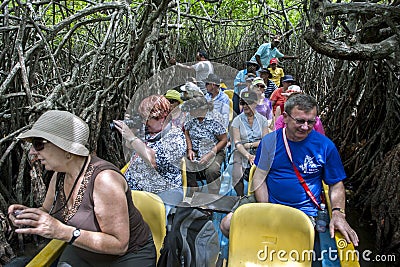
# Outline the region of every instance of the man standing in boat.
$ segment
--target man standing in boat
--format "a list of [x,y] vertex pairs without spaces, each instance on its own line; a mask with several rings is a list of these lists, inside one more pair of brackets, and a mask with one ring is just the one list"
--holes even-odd
[[[357,234],[349,225],[345,217],[345,190],[343,182],[346,176],[339,154],[333,142],[321,134],[313,130],[317,114],[317,102],[313,97],[303,94],[299,94],[288,99],[284,107],[284,121],[287,128],[280,129],[265,136],[258,147],[255,163],[257,167],[253,179],[253,188],[257,202],[267,202],[281,204],[297,208],[311,217],[315,217],[321,202],[322,180],[329,186],[329,192],[332,210],[332,216],[329,227],[331,237],[333,238],[335,230],[340,231],[348,242],[357,246],[359,241]],[[229,213],[221,222],[221,229],[225,236],[229,236],[230,219],[233,213]],[[304,178],[307,189],[299,182]]]

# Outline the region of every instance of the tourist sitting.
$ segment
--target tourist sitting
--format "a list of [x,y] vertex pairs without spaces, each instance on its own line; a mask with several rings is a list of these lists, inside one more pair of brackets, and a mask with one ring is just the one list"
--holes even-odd
[[[312,130],[317,114],[317,103],[315,99],[305,94],[298,94],[288,99],[285,105],[284,116],[286,127],[275,131],[264,136],[259,145],[255,161],[256,168],[253,176],[252,189],[255,193],[256,202],[281,204],[298,209],[310,217],[311,222],[317,216],[317,212],[321,203],[322,181],[329,185],[330,204],[332,217],[329,226],[329,232],[332,239],[334,234],[337,229],[344,237],[347,243],[352,243],[357,247],[359,240],[357,234],[350,226],[346,220],[345,207],[346,203],[345,196],[345,189],[343,180],[347,177],[338,152],[334,143],[326,137],[317,132]],[[233,213],[229,213],[221,222],[220,227],[225,236],[229,236],[230,222]],[[307,189],[301,183],[302,178],[306,181]]]
[[290,85],[296,84],[295,83],[294,77],[290,75],[285,75],[282,80],[282,87],[280,87],[272,93],[271,97],[270,98],[272,105],[273,109],[273,113],[275,116],[277,108],[278,107],[280,107],[280,111],[283,111],[284,107],[284,104],[286,100],[286,97],[281,93],[285,93]]
[[281,79],[284,77],[284,72],[282,68],[278,67],[278,59],[276,58],[272,58],[270,61],[270,66],[268,69],[270,72],[272,77],[269,79],[272,81],[277,85],[275,86],[280,86]]
[[263,79],[265,84],[266,84],[265,97],[269,99],[271,95],[278,87],[274,82],[269,79],[273,76],[272,75],[268,69],[263,68],[259,70],[260,79],[261,78]]
[[227,137],[226,128],[224,124],[224,118],[213,109],[213,104],[209,102],[203,97],[197,97],[185,102],[182,108],[183,111],[188,111],[190,115],[187,120],[184,126],[185,134],[187,145],[187,173],[188,185],[190,186],[189,193],[190,197],[194,191],[198,191],[197,180],[207,180],[207,185],[208,193],[218,194],[220,189],[220,171],[221,165],[225,158],[225,147],[227,143]]
[[[255,92],[249,91],[251,92],[244,92],[241,97],[240,102],[241,106],[243,106],[243,112],[237,116],[236,116],[231,125],[231,136],[236,149],[233,155],[233,161],[232,182],[237,195],[242,197],[244,194],[244,189],[243,178],[248,181],[248,176],[251,165],[254,164],[255,155],[259,142],[264,135],[268,133],[268,121],[265,116],[263,116],[256,111],[257,101],[258,103],[258,97]],[[246,177],[242,177],[244,173]]]
[[177,90],[173,90],[171,89],[166,92],[165,96],[168,100],[170,103],[170,108],[171,110],[167,120],[170,120],[173,126],[183,129],[183,125],[185,120],[185,113],[181,112],[180,105],[184,102],[181,98],[180,94]]
[[262,78],[257,78],[253,81],[252,86],[252,91],[254,91],[257,95],[258,99],[257,103],[256,110],[259,113],[263,116],[267,118],[269,125],[271,125],[273,118],[272,109],[272,105],[269,99],[265,97],[265,92],[266,86]]
[[125,177],[131,189],[151,192],[159,195],[166,205],[173,206],[183,200],[182,177],[180,163],[186,152],[186,144],[184,135],[182,129],[175,127],[169,122],[166,119],[170,111],[170,103],[163,95],[152,95],[142,100],[138,108],[138,112],[145,124],[145,135],[142,141],[135,133],[135,129],[131,129],[122,121],[115,121],[116,129],[121,132],[127,147],[133,150],[131,157],[129,166],[125,174]]
[[23,234],[39,235],[49,239],[57,239],[68,243],[59,258],[59,266],[144,266],[151,267],[156,265],[156,251],[149,226],[144,221],[140,213],[132,201],[131,191],[119,169],[112,164],[95,156],[89,155],[89,151],[86,147],[89,137],[89,127],[82,119],[66,111],[51,110],[46,112],[36,121],[31,129],[17,137],[33,144],[29,152],[49,171],[54,171],[47,192],[45,200],[40,208],[31,208],[18,204],[11,205],[8,209],[9,218],[16,227],[16,233]]
[[253,74],[255,78],[257,74],[257,70],[259,67],[256,61],[247,61],[246,64],[246,68],[242,70],[239,71],[236,76],[234,82],[234,95],[232,99],[233,103],[233,108],[235,113],[238,114],[240,113],[239,105],[239,101],[240,95],[241,90],[248,86],[246,80],[248,76],[248,74]]

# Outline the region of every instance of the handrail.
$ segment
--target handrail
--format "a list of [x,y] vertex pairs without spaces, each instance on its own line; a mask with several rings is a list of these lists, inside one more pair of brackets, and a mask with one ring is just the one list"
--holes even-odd
[[59,240],[53,239],[25,266],[30,267],[50,267],[55,260],[60,256],[64,249],[66,245],[66,242]]

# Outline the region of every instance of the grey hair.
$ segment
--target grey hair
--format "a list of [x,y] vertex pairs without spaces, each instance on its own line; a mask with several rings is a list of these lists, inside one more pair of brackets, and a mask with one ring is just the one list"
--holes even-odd
[[309,95],[305,94],[297,94],[290,96],[287,100],[284,105],[284,111],[290,115],[294,107],[297,107],[297,109],[307,112],[311,111],[312,109],[316,108],[318,113],[318,107],[317,102],[315,98]]

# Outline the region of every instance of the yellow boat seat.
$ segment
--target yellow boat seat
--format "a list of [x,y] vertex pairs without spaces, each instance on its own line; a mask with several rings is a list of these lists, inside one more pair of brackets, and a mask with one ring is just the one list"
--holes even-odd
[[158,260],[163,243],[166,232],[166,226],[165,207],[163,202],[161,198],[154,194],[149,192],[132,190],[132,197],[134,205],[136,206],[142,215],[144,220],[149,226],[152,232],[153,238],[157,253],[157,260]]
[[230,98],[229,101],[229,122],[232,122],[234,115],[233,117],[234,113],[233,106],[233,102]]
[[52,239],[26,266],[27,267],[48,267],[52,266],[53,262],[56,261],[59,256],[60,256],[67,244],[67,243],[60,240],[54,239]]
[[[348,242],[343,243],[345,239],[343,235],[338,231],[335,231],[335,236],[336,248],[333,249],[337,249],[338,255],[351,255],[344,260],[340,262],[341,266],[342,267],[360,267],[359,259],[357,255],[357,251],[352,243],[346,243]],[[327,185],[323,182],[323,188],[325,199],[327,204],[327,208],[329,212],[330,216],[330,218],[332,217],[330,196],[329,195],[329,186]]]
[[126,174],[125,173],[127,170],[129,166],[130,162],[126,163],[124,167],[120,170],[122,174]]
[[234,90],[225,90],[223,91],[229,98],[230,99],[232,100],[234,92]]
[[186,162],[184,156],[181,160],[181,169],[182,181],[183,195],[184,199],[186,197],[187,189],[187,179],[186,166]]
[[256,170],[256,166],[257,165],[253,164],[250,169],[249,173],[248,190],[247,195],[249,195],[249,196],[253,194],[254,194],[254,189],[252,188],[253,186],[252,182],[255,170]]
[[[234,213],[231,220],[229,239],[229,255],[228,266],[235,267],[278,266],[311,266],[312,261],[312,257],[308,258],[307,255],[302,259],[302,255],[303,251],[312,251],[314,243],[314,228],[309,218],[301,211],[284,205],[267,203],[250,203],[239,207]],[[294,260],[296,251],[299,255],[298,261],[291,260],[290,255]],[[285,251],[287,255],[281,255],[278,259],[278,251]],[[285,257],[288,261],[284,261]]]

